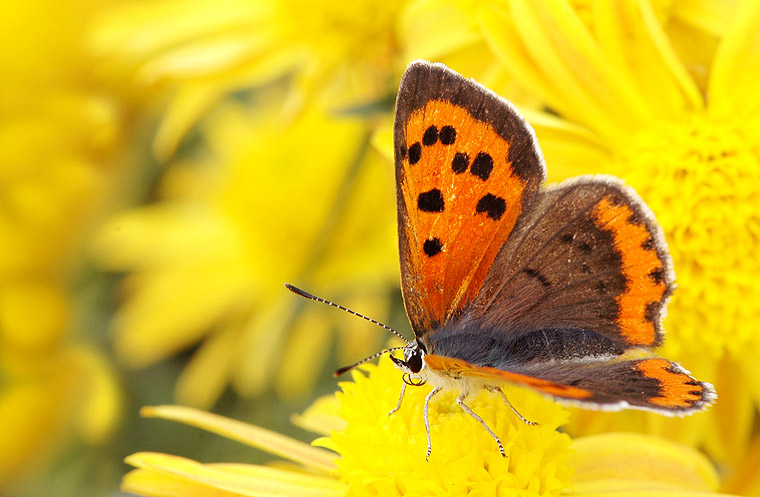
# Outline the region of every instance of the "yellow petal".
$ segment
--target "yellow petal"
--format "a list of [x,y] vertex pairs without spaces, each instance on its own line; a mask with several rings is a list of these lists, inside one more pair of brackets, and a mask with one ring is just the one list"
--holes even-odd
[[314,402],[300,415],[293,415],[291,419],[295,425],[305,430],[325,436],[329,435],[333,431],[344,430],[346,426],[346,422],[337,415],[340,405],[338,399],[335,395],[327,395],[319,398]]
[[242,494],[211,487],[191,479],[178,477],[170,473],[158,472],[150,470],[136,469],[126,474],[122,479],[121,488],[124,492],[153,497],[238,497]]
[[72,348],[68,355],[69,364],[64,366],[78,370],[77,390],[83,394],[77,408],[77,421],[79,430],[85,442],[91,444],[100,444],[106,442],[120,422],[123,405],[123,399],[120,386],[114,372],[106,360],[92,349],[83,347]]
[[65,401],[68,394],[66,386],[55,380],[51,381],[20,382],[5,386],[0,393],[0,422],[4,432],[0,440],[0,489],[5,489],[16,479],[24,475],[38,464],[40,458],[48,455],[51,448],[51,442],[58,439],[61,428],[66,427],[66,419],[69,414]]
[[611,159],[609,150],[597,135],[586,128],[549,114],[525,109],[521,109],[526,118],[534,128],[547,164],[548,181],[557,181],[580,174],[599,173],[606,172]]
[[470,9],[461,2],[449,0],[445,1],[437,0],[415,0],[408,3],[399,17],[400,34],[405,51],[403,59],[408,61],[417,58],[423,58],[431,60],[439,60],[445,56],[479,40],[479,36],[470,16]]
[[334,318],[325,313],[323,309],[315,305],[307,307],[299,317],[290,332],[281,358],[282,362],[276,384],[278,393],[285,398],[295,398],[306,395],[311,390],[316,380],[322,371],[325,359],[333,345],[332,335]]
[[33,278],[25,278],[16,283],[5,281],[0,290],[0,342],[6,350],[11,349],[17,352],[43,354],[58,346],[68,328],[71,319],[68,298],[62,285],[54,278],[38,282]]
[[707,458],[695,449],[647,435],[614,433],[577,438],[572,445],[576,452],[575,461],[574,489],[580,493],[622,490],[667,489],[700,492],[710,492],[716,490],[718,483],[718,476]]
[[[249,291],[248,278],[240,273],[240,269],[198,267],[192,272],[187,267],[164,271],[144,279],[145,285],[125,304],[117,315],[114,325],[118,332],[115,343],[117,352],[126,363],[133,367],[143,367],[160,360],[196,342],[205,335],[215,320]],[[204,282],[199,286],[198,281]]]
[[[704,106],[704,101],[696,84],[691,78],[667,37],[650,4],[646,2],[639,2],[642,21],[649,39],[654,47],[656,56],[664,63],[663,72],[667,73],[667,87],[675,91],[678,87],[682,93],[677,100],[680,104],[682,96],[688,103],[689,110],[701,110]],[[674,98],[669,102],[663,99],[663,84],[658,85],[659,93],[653,92],[652,97],[659,95],[660,99],[649,98],[650,102],[655,105],[672,105]],[[677,115],[682,109],[675,107],[667,115]],[[652,77],[648,73],[646,77]]]
[[166,473],[210,487],[223,490],[238,495],[261,497],[281,497],[298,495],[321,497],[339,496],[345,494],[345,487],[336,480],[332,478],[260,466],[237,464],[223,464],[205,465],[189,459],[165,454],[144,452],[131,455],[127,458],[126,462],[141,469],[146,469],[153,472]]
[[262,302],[257,313],[249,318],[249,322],[245,325],[235,359],[233,383],[237,391],[246,397],[254,397],[262,394],[271,380],[278,371],[282,344],[282,337],[286,335],[288,323],[283,317],[293,314],[296,303],[293,295],[283,295],[282,297]]
[[390,163],[394,161],[393,142],[393,125],[389,122],[382,126],[379,126],[372,136],[371,141],[373,147]]
[[334,461],[338,456],[331,452],[313,447],[309,445],[263,428],[195,409],[181,406],[159,406],[157,407],[146,407],[141,410],[141,414],[146,417],[153,417],[172,420],[200,428],[263,450],[270,453],[324,472],[330,472],[335,469]]
[[635,92],[630,80],[608,61],[598,44],[567,2],[556,0],[548,0],[544,2],[511,2],[515,27],[534,63],[540,67],[545,79],[555,86],[560,86],[565,98],[560,100],[557,109],[605,135],[614,135],[631,129],[649,118],[651,107]]
[[743,455],[741,462],[738,466],[725,480],[723,484],[722,490],[729,493],[746,496],[756,496],[760,495],[760,469],[760,438],[756,434],[749,451]]
[[709,85],[710,105],[726,113],[737,113],[744,116],[751,116],[760,111],[760,87],[757,83],[757,74],[760,74],[760,9],[760,2],[753,0],[743,0],[734,13],[734,22],[728,30],[727,35],[718,48],[712,70]]
[[719,1],[709,0],[681,0],[672,4],[673,10],[673,16],[688,24],[696,27],[708,33],[717,38],[723,37],[726,33],[736,12],[736,8],[737,0],[723,0]]
[[711,429],[707,430],[705,444],[710,450],[711,455],[722,461],[738,463],[743,459],[754,431],[755,415],[756,410],[753,406],[753,398],[747,394],[747,388],[736,378],[743,378],[744,371],[737,362],[732,359],[724,358],[720,362],[715,379],[715,386],[719,397],[717,402],[710,409],[710,417]]
[[264,19],[271,15],[272,2],[265,1],[251,2],[240,0],[223,0],[212,6],[202,0],[166,0],[147,4],[129,3],[119,8],[110,9],[98,20],[91,36],[91,44],[94,49],[102,53],[116,52],[131,57],[142,57],[174,47],[181,41],[192,40],[220,32],[228,32],[239,27],[242,19]]
[[479,13],[479,21],[484,33],[484,37],[490,48],[502,65],[520,81],[523,86],[530,89],[552,108],[559,108],[563,100],[562,94],[544,76],[539,67],[535,65],[518,35],[508,14],[499,9],[494,8],[490,10],[485,9]]
[[219,330],[204,341],[182,372],[177,382],[175,390],[175,398],[179,404],[202,408],[209,408],[217,401],[229,382],[232,364],[229,360],[239,344],[240,329],[235,322],[224,329]]
[[216,104],[221,100],[223,89],[218,88],[218,84],[205,82],[187,82],[176,92],[162,118],[152,146],[153,152],[158,160],[164,162],[170,159],[183,139],[191,128]]

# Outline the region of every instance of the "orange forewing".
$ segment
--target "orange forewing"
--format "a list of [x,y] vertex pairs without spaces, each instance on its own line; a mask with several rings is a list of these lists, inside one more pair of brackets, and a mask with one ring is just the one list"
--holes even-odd
[[664,267],[656,251],[643,248],[651,236],[644,224],[634,222],[635,214],[629,205],[616,203],[612,198],[603,197],[593,209],[594,222],[597,226],[612,233],[617,249],[621,256],[623,273],[628,282],[625,292],[618,297],[618,305],[619,313],[616,321],[627,342],[632,345],[654,345],[658,336],[656,325],[658,320],[648,315],[648,309],[659,307],[668,287],[665,280],[669,269]]
[[511,382],[526,385],[547,394],[567,399],[585,399],[593,396],[593,393],[587,390],[546,380],[502,370],[497,368],[477,366],[463,360],[431,354],[427,354],[424,358],[426,365],[435,373],[455,379],[463,377],[478,378],[500,382]]
[[[424,107],[413,112],[405,123],[406,149],[422,142],[425,132],[433,126],[439,130],[448,125],[457,131],[454,144],[445,144],[439,139],[434,145],[422,146],[422,154],[418,162],[411,164],[408,153],[403,160],[403,180],[400,184],[408,216],[404,230],[411,246],[410,256],[414,274],[421,278],[424,308],[440,324],[471,302],[477,294],[499,250],[510,234],[522,209],[522,198],[525,186],[508,161],[510,142],[504,139],[487,123],[475,119],[465,108],[443,100],[432,100]],[[438,212],[425,212],[418,207],[420,195],[435,189],[441,190],[444,210]],[[473,173],[473,165],[479,154],[488,154],[494,165],[486,179]],[[504,201],[504,210],[478,212],[479,203],[487,194]],[[468,170],[456,174],[452,165],[456,154],[466,154],[469,164]],[[425,253],[424,244],[429,239],[441,240],[441,251],[431,257]]]

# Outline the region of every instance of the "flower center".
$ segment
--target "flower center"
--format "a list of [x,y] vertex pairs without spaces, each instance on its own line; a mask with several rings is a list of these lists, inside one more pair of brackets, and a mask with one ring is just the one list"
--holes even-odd
[[668,346],[677,349],[720,355],[759,350],[756,330],[760,327],[760,261],[758,254],[760,231],[760,151],[749,133],[760,135],[760,130],[732,118],[719,118],[705,113],[691,115],[688,121],[660,123],[632,136],[630,143],[617,157],[618,173],[635,188],[651,208],[662,226],[673,258],[678,287],[671,301],[666,324]]
[[429,387],[408,387],[401,408],[389,416],[389,411],[395,406],[402,385],[401,376],[388,359],[382,358],[379,366],[369,366],[370,377],[354,374],[354,382],[342,383],[337,414],[345,421],[345,428],[330,435],[331,448],[339,452],[338,473],[353,491],[348,495],[493,495],[504,493],[509,489],[526,496],[558,496],[568,484],[572,470],[570,464],[570,437],[555,430],[566,421],[567,413],[560,407],[534,393],[520,387],[504,390],[512,403],[525,417],[538,422],[540,426],[530,426],[517,419],[499,396],[485,390],[467,397],[466,402],[499,436],[508,455],[507,459],[501,456],[494,441],[479,423],[465,413],[455,401],[457,392],[441,393],[431,401],[429,410],[432,451],[429,462],[425,460],[426,444],[423,409],[425,395],[430,391]]

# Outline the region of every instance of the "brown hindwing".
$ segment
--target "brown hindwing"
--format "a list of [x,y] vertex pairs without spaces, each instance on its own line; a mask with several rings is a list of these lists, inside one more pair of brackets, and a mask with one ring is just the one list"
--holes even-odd
[[667,301],[674,287],[674,277],[670,257],[660,229],[651,213],[634,191],[614,177],[586,177],[576,178],[542,192],[520,220],[509,243],[504,246],[486,280],[471,317],[489,328],[522,331],[539,328],[578,328],[600,332],[625,348],[638,346],[651,347],[660,344],[663,335],[661,323]]

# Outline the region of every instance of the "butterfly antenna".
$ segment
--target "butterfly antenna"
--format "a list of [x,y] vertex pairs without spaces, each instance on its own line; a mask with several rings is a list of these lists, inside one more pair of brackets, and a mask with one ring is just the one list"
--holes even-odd
[[[285,287],[292,292],[302,297],[319,302],[324,303],[344,311],[382,327],[389,331],[409,344],[409,340],[395,330],[384,324],[333,302],[313,295],[297,287],[286,283]],[[386,353],[398,350],[404,349],[405,345],[386,349],[376,353],[351,365],[339,368],[332,374],[337,377],[354,368]]]
[[[392,328],[380,322],[349,309],[345,307],[325,299],[313,295],[295,286],[286,283],[285,287],[292,292],[302,297],[329,305],[344,311],[384,328],[403,340],[408,344],[410,343],[408,339]],[[368,360],[391,350],[396,350],[396,348],[383,351],[365,360]],[[357,364],[358,365],[365,361],[362,361]]]
[[399,346],[386,349],[376,353],[351,365],[342,367],[336,370],[333,374],[334,377],[337,377],[358,366],[374,359],[382,355],[396,350],[400,350],[405,348],[405,346]]

